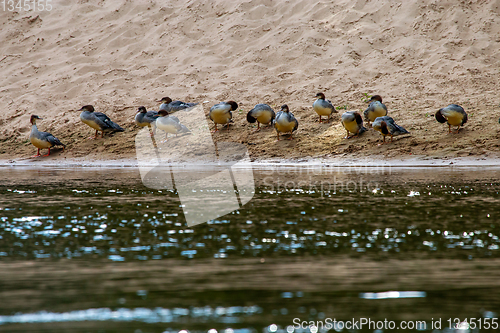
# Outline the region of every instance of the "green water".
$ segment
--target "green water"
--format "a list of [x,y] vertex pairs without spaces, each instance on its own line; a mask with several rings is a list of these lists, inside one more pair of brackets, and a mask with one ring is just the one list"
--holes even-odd
[[[443,333],[450,319],[481,318],[483,324],[496,318],[500,310],[500,204],[500,171],[495,169],[443,168],[381,171],[373,173],[362,170],[339,171],[326,169],[312,173],[305,170],[255,170],[256,189],[253,199],[239,210],[204,224],[187,228],[178,194],[174,191],[150,189],[142,185],[138,171],[131,169],[56,169],[2,168],[0,190],[0,317],[0,331],[27,332],[178,332],[182,330],[205,332],[212,328],[220,332],[252,332],[291,331],[294,318],[323,322],[328,318],[340,320],[367,318],[374,320],[422,320],[428,324],[424,331],[432,332],[431,321],[441,317]],[[391,294],[388,299],[372,299],[374,291],[379,298],[385,298],[387,291],[414,291],[413,298]],[[377,329],[365,327],[354,331],[373,332]],[[480,328],[473,332],[499,331]],[[295,328],[294,332],[310,332]]]

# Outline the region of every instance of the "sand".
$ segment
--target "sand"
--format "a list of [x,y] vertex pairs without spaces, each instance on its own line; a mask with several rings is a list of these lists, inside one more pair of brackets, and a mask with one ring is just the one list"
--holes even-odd
[[[137,108],[142,105],[150,109],[158,109],[157,99],[166,96],[184,101],[201,103],[207,113],[210,106],[222,100],[236,100],[239,105],[229,132],[221,131],[212,136],[217,141],[231,141],[246,144],[253,160],[264,160],[367,157],[379,158],[448,158],[465,157],[498,158],[500,139],[499,85],[500,1],[410,1],[399,3],[387,0],[295,1],[171,1],[164,3],[153,1],[55,1],[52,11],[4,12],[0,15],[0,106],[0,159],[23,160],[37,151],[29,142],[30,114],[37,114],[45,119],[37,123],[40,130],[51,132],[67,145],[66,151],[56,153],[48,159],[57,160],[74,159],[96,160],[133,158],[135,154],[134,138],[138,130],[133,121]],[[344,140],[345,132],[340,123],[340,114],[346,110],[364,110],[366,95],[380,94],[396,122],[411,132],[411,136],[399,137],[391,144],[380,146],[380,133],[371,130],[359,138]],[[254,133],[255,125],[246,123],[246,114],[256,103],[267,103],[277,109],[286,102],[300,123],[294,140],[277,142],[274,130],[267,128]],[[105,113],[127,130],[104,139],[88,140],[93,131],[80,121],[77,109],[86,104],[93,104],[97,110]],[[469,121],[459,134],[448,134],[448,127],[434,120],[433,113],[452,102],[462,105],[469,114]],[[323,92],[340,111],[329,124],[319,124],[312,107],[317,92]]]

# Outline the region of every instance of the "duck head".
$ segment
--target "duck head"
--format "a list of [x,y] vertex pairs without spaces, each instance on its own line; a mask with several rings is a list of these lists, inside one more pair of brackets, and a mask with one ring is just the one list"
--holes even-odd
[[445,123],[447,121],[445,117],[442,115],[441,110],[443,109],[441,109],[437,111],[435,115],[436,120],[441,123]]
[[289,111],[288,105],[285,104],[281,106],[281,111],[288,113]]
[[386,135],[390,134],[389,133],[386,122],[384,121],[382,121],[380,125],[380,129],[382,134]]
[[319,100],[320,99],[324,100],[325,99],[325,95],[324,94],[320,92],[321,93],[317,93],[316,96],[316,98],[317,96]]
[[137,113],[147,113],[147,111],[145,107],[143,106],[142,106],[138,108]]
[[227,104],[231,105],[231,110],[234,111],[238,108],[238,104],[234,101],[228,101]]
[[30,123],[34,125],[35,123],[36,125],[36,121],[37,119],[41,120],[44,119],[36,115],[31,115],[30,119]]
[[356,124],[362,124],[363,122],[361,115],[357,112],[354,112],[353,114],[356,122],[358,123]]
[[158,114],[160,117],[164,117],[169,115],[168,111],[164,110],[160,110],[158,113]]
[[157,101],[163,103],[164,103],[168,104],[172,102],[172,99],[168,97],[164,97],[161,99]]
[[76,111],[84,111],[93,112],[95,111],[93,106],[91,105],[86,105],[84,106],[80,109]]
[[382,97],[379,95],[375,95],[371,97],[369,101],[368,99],[368,103],[370,103],[374,101],[377,101],[382,102]]

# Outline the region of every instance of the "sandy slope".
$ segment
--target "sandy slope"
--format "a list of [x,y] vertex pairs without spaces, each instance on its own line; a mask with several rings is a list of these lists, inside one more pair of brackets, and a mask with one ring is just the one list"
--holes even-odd
[[[214,134],[217,140],[242,142],[247,145],[253,158],[328,156],[347,154],[397,157],[413,155],[440,156],[497,155],[500,140],[498,80],[500,53],[500,1],[435,1],[429,0],[397,2],[388,0],[292,1],[253,0],[177,1],[55,1],[51,12],[1,12],[0,17],[0,102],[2,109],[0,116],[0,159],[30,156],[36,150],[28,142],[30,113],[46,118],[38,123],[40,129],[51,132],[69,145],[67,151],[54,157],[124,158],[134,156],[134,138],[137,130],[132,121],[138,105],[157,108],[156,98],[166,96],[187,101],[207,102],[204,109],[221,100],[234,99],[240,104],[240,110],[234,113],[235,122],[230,131]],[[359,139],[343,140],[345,133],[339,122],[339,114],[330,125],[318,124],[311,106],[320,90],[337,106],[349,110],[365,109],[364,94],[381,94],[392,118],[412,132],[412,137],[403,138],[390,145],[376,146],[381,137],[372,130]],[[254,134],[253,126],[246,122],[246,112],[260,101],[277,107],[286,102],[300,122],[296,140],[276,143],[274,131],[266,129]],[[98,111],[102,111],[128,130],[105,140],[86,140],[92,131],[80,121],[75,110],[85,104],[93,104]],[[460,103],[469,113],[469,122],[459,135],[447,135],[447,127],[436,122],[431,114],[450,103]]]

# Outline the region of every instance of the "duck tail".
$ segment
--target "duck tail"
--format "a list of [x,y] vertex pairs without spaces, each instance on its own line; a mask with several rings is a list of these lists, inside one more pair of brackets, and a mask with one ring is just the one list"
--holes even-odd
[[329,100],[326,101],[329,103],[330,103],[332,111],[332,113],[338,113],[338,112],[331,101]]
[[406,129],[401,126],[397,125],[398,129],[398,130],[400,133],[401,134],[410,134],[410,132],[406,130]]
[[369,121],[368,115],[369,115],[370,108],[367,108],[363,113],[364,119],[365,121]]
[[62,147],[66,148],[66,145],[62,143],[59,139],[56,138],[56,140],[55,145],[58,146],[64,146]]
[[112,127],[113,131],[118,132],[124,132],[125,130],[117,124],[111,121],[110,120],[109,125]]
[[66,145],[64,144],[57,138],[52,135],[47,138],[47,139],[49,142],[55,146],[63,146],[65,149]]
[[360,130],[359,129],[359,134],[361,134],[367,131],[367,128],[363,126],[362,126]]
[[180,133],[191,133],[191,132],[185,125],[181,124],[181,126],[180,124],[181,128],[179,132]]

